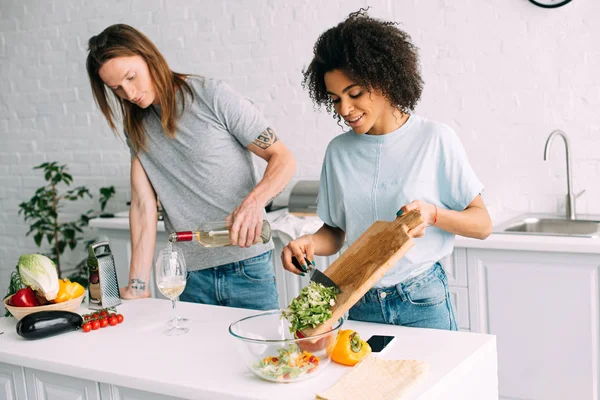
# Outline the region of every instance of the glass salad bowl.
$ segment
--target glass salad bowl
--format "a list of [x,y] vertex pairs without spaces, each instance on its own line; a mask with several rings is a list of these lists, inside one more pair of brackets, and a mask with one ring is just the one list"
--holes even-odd
[[342,317],[336,322],[330,331],[318,335],[301,338],[295,338],[290,331],[290,324],[282,315],[280,310],[276,311],[270,311],[244,318],[232,323],[229,328],[229,332],[235,339],[237,350],[245,365],[257,376],[268,381],[283,383],[294,382],[309,379],[319,374],[330,362],[331,353],[335,345],[338,333],[343,323]]

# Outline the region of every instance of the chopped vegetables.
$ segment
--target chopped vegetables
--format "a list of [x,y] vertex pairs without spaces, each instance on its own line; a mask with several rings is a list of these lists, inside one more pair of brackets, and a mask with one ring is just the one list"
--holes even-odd
[[290,332],[296,335],[296,331],[301,331],[308,328],[314,328],[328,320],[332,315],[331,308],[335,303],[338,292],[335,287],[327,287],[319,283],[311,282],[301,290],[299,296],[292,300],[288,308],[282,311],[282,316],[286,318],[290,323]]
[[291,344],[278,350],[278,356],[268,356],[261,360],[253,367],[258,374],[265,379],[270,380],[282,381],[295,379],[308,373],[314,372],[319,365],[320,359],[311,353],[306,351],[302,352],[295,344]]

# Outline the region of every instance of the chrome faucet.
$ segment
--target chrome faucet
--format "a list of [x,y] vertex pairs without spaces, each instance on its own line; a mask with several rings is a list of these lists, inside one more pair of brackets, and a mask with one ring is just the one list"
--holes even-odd
[[561,136],[565,144],[566,159],[567,181],[566,210],[566,215],[567,219],[574,220],[576,219],[576,199],[586,191],[582,190],[578,195],[573,195],[572,185],[571,166],[569,144],[568,138],[564,132],[560,130],[555,130],[548,137],[545,145],[544,154],[544,161],[548,160],[548,153],[553,140],[557,136]]

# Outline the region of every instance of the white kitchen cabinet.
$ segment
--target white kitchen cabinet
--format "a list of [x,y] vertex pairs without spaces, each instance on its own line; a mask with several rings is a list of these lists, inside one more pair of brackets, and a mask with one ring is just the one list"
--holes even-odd
[[502,399],[598,399],[599,393],[599,292],[598,285],[600,262],[600,255],[500,250],[467,249],[470,316],[470,325],[473,332],[494,334],[497,338],[499,371],[499,392]]
[[100,383],[101,396],[102,400],[186,400],[182,398],[163,395],[119,386]]
[[93,381],[48,372],[29,368],[25,368],[25,376],[28,398],[30,400],[100,400],[100,395],[98,383]]
[[9,364],[0,363],[0,400],[112,400],[184,400],[183,398],[164,395],[103,383],[77,378]]
[[447,276],[448,280],[449,290],[455,310],[455,316],[457,323],[459,329],[463,331],[470,331],[470,325],[468,291],[468,282],[466,256],[466,249],[462,248],[455,248],[452,254],[444,258],[440,262]]
[[442,259],[440,262],[447,276],[449,286],[462,287],[467,287],[468,285],[466,255],[466,249],[462,248],[455,248],[452,254]]
[[450,294],[454,308],[456,321],[458,326],[459,330],[464,331],[470,331],[470,317],[469,312],[468,289],[465,287],[456,287],[450,286],[449,289]]
[[26,400],[27,396],[26,392],[24,372],[22,367],[8,364],[0,363],[0,400]]

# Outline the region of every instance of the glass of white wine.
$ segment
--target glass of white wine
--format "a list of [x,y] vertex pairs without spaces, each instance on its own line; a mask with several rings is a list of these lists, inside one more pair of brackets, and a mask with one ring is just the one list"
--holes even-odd
[[158,288],[163,295],[172,301],[173,317],[170,324],[171,328],[164,332],[166,335],[171,336],[181,335],[187,333],[190,329],[179,326],[179,320],[177,316],[177,304],[176,300],[185,288],[187,271],[185,260],[182,253],[173,249],[167,248],[160,251],[158,255],[155,268],[156,278],[156,283]]
[[[187,324],[189,321],[189,319],[178,315],[176,318],[178,324]],[[173,326],[173,319],[170,319],[164,323],[168,326]],[[175,302],[179,302],[179,298],[176,298]]]

